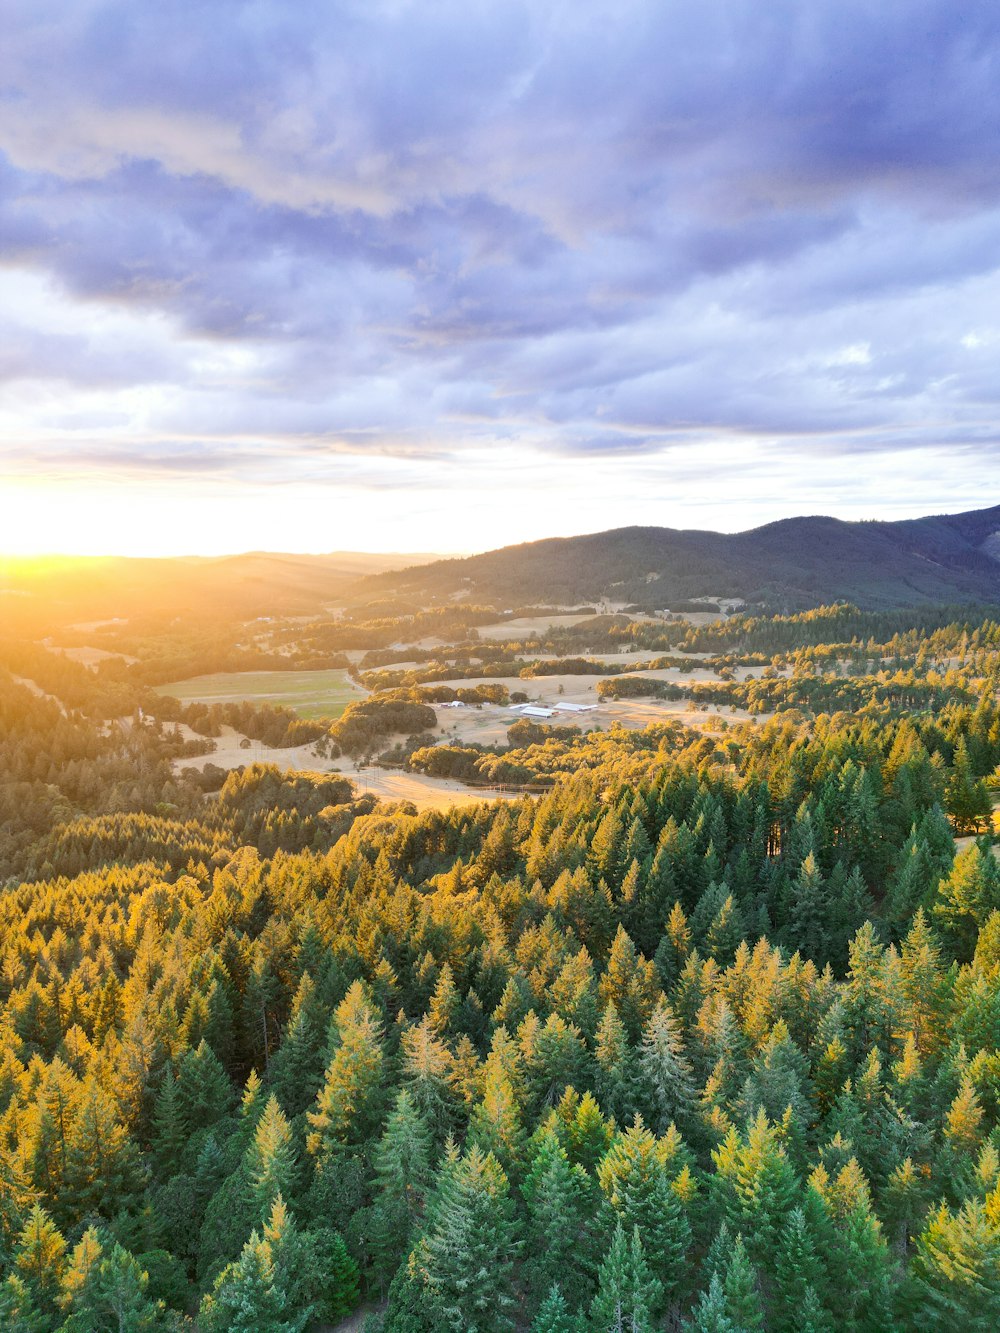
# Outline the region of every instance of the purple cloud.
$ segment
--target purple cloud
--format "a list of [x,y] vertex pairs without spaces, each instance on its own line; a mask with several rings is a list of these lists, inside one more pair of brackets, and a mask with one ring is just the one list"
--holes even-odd
[[[983,0],[957,7],[944,1],[706,0],[699,4],[415,3],[182,3],[154,7],[87,0],[10,0],[0,58],[0,251],[12,291],[0,382],[39,440],[53,429],[97,470],[94,422],[112,423],[106,465],[118,469],[130,428],[142,441],[137,469],[206,472],[215,447],[223,473],[246,451],[255,476],[325,453],[424,460],[428,485],[451,458],[515,445],[537,455],[648,459],[725,438],[822,458],[834,451],[897,452],[939,444],[994,456],[1000,229],[1000,10]],[[59,383],[83,396],[54,412],[49,397]]]

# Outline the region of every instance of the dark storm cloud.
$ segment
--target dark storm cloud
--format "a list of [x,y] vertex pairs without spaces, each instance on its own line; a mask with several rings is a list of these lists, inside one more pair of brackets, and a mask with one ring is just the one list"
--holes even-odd
[[[163,432],[156,467],[203,468],[175,438],[217,439],[220,461],[241,434],[275,461],[329,439],[337,450],[423,456],[431,468],[464,447],[514,440],[562,455],[636,455],[700,444],[717,432],[820,449],[816,439],[864,440],[863,449],[910,449],[916,435],[992,451],[1000,230],[1000,11],[991,1],[745,0],[488,3],[181,3],[159,6],[79,0],[11,0],[0,58],[0,247],[7,270],[44,276],[71,314],[72,330],[31,326],[31,308],[17,310],[23,335],[0,359],[2,380],[58,380],[103,387],[168,383],[173,394],[148,410],[143,429]],[[143,336],[87,330],[88,310],[113,310],[140,322]]]

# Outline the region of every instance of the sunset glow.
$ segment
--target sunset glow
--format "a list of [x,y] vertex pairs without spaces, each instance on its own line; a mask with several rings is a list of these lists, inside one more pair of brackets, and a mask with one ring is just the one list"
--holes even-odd
[[790,5],[773,26],[742,0],[683,6],[586,7],[495,5],[203,6],[115,12],[97,0],[14,2],[4,26],[0,213],[0,549],[147,553],[340,547],[461,550],[634,523],[738,529],[800,511],[889,518],[979,503],[996,463],[995,367],[1000,338],[1000,182],[991,145],[999,87],[971,53],[997,50],[996,13],[988,6],[927,5],[918,24],[903,6]]

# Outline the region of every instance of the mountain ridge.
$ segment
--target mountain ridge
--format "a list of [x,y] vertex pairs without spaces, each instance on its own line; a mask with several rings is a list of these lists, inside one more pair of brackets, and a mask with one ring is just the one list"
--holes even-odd
[[833,600],[848,600],[871,609],[931,602],[1000,601],[1000,504],[985,509],[913,519],[848,521],[823,514],[784,518],[737,534],[635,525],[575,537],[549,538],[465,557],[431,562],[417,568],[376,574],[361,581],[363,589],[442,600],[462,595],[472,601],[524,603],[531,600],[573,603],[598,598],[669,610],[671,602],[709,596],[732,597],[775,609],[803,609]]

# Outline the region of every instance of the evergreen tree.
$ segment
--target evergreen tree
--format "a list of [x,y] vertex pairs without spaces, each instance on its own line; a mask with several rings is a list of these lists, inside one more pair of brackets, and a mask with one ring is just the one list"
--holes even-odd
[[535,1156],[522,1188],[527,1215],[525,1228],[524,1269],[527,1289],[538,1297],[556,1283],[574,1311],[584,1307],[592,1291],[595,1263],[589,1225],[594,1210],[593,1183],[582,1167],[571,1165],[554,1132],[542,1131],[537,1138]]
[[600,1164],[598,1176],[615,1224],[624,1227],[627,1234],[637,1231],[662,1296],[672,1300],[680,1289],[685,1273],[686,1254],[691,1242],[691,1230],[682,1202],[672,1187],[656,1141],[638,1119],[630,1129],[618,1137]]
[[953,756],[952,769],[945,791],[945,806],[955,825],[956,831],[961,834],[980,832],[987,824],[991,816],[992,807],[989,793],[984,782],[975,778],[970,758],[966,738],[963,734],[959,739]]
[[1000,870],[994,857],[975,843],[957,854],[950,874],[938,884],[938,899],[933,908],[934,917],[953,944],[960,959],[967,960],[973,956],[978,929],[984,925],[992,912],[1000,907]]
[[754,1333],[763,1328],[764,1320],[759,1291],[757,1274],[747,1255],[741,1236],[737,1235],[725,1263],[723,1274],[723,1287],[726,1298],[726,1308],[735,1328],[746,1333]]
[[230,1111],[234,1101],[233,1088],[218,1057],[203,1039],[195,1050],[186,1050],[178,1061],[178,1096],[185,1122],[190,1130],[214,1125]]
[[796,1180],[778,1131],[761,1111],[748,1126],[745,1137],[732,1128],[721,1146],[712,1155],[717,1169],[712,1183],[721,1211],[733,1234],[743,1234],[752,1259],[756,1264],[764,1265],[775,1252],[779,1233],[796,1201]]
[[181,1103],[178,1081],[172,1067],[167,1066],[154,1104],[152,1148],[158,1172],[164,1178],[169,1178],[179,1172],[188,1138],[188,1130]]
[[28,1283],[18,1276],[11,1274],[0,1285],[0,1326],[8,1333],[45,1333],[51,1325],[38,1306]]
[[[284,1261],[288,1271],[288,1289],[296,1311],[311,1310],[314,1318],[327,1323],[335,1323],[351,1312],[359,1302],[360,1279],[357,1265],[349,1253],[343,1237],[336,1229],[325,1226],[314,1226],[297,1234],[288,1247],[290,1256]],[[270,1229],[264,1234],[270,1240]]]
[[823,1281],[822,1266],[803,1209],[795,1208],[789,1215],[779,1235],[778,1246],[774,1259],[774,1304],[776,1333],[796,1333],[805,1303],[810,1294],[817,1300]]
[[702,1294],[690,1318],[684,1326],[693,1333],[739,1333],[729,1315],[726,1294],[718,1273],[713,1273],[709,1285]]
[[273,1093],[268,1099],[255,1130],[253,1140],[246,1154],[246,1170],[254,1212],[261,1221],[269,1212],[276,1196],[291,1197],[294,1192],[297,1166],[291,1128]]
[[630,1123],[638,1111],[641,1098],[642,1079],[638,1055],[628,1040],[628,1035],[613,1002],[607,1003],[596,1034],[594,1055],[597,1064],[596,1089],[601,1105],[607,1114],[612,1116],[620,1123]]
[[309,1313],[289,1315],[288,1299],[273,1259],[270,1244],[255,1231],[251,1234],[238,1260],[228,1265],[219,1275],[210,1294],[203,1298],[199,1315],[199,1326],[207,1333],[259,1333],[266,1328],[269,1333],[301,1333],[308,1321]]
[[375,1156],[377,1191],[372,1211],[370,1245],[374,1270],[379,1281],[387,1285],[397,1264],[400,1252],[408,1250],[424,1208],[424,1203],[431,1184],[431,1138],[426,1122],[417,1109],[410,1093],[404,1088],[398,1095]]
[[[506,1333],[514,1327],[515,1300],[512,1281],[513,1262],[518,1249],[517,1225],[506,1178],[496,1159],[474,1147],[462,1158],[455,1151],[445,1160],[436,1192],[429,1206],[426,1234],[411,1259],[411,1278],[417,1288],[413,1302],[418,1318],[423,1318],[426,1325],[461,1333],[473,1328],[479,1333]],[[391,1293],[387,1328],[401,1326]]]
[[531,1333],[585,1333],[583,1322],[572,1313],[562,1295],[558,1284],[554,1284],[541,1305],[531,1327]]
[[914,1270],[916,1284],[912,1319],[916,1328],[968,1330],[972,1333],[992,1333],[1000,1324],[1000,1235],[987,1219],[983,1205],[978,1200],[968,1200],[958,1213],[951,1213],[944,1205],[932,1213],[923,1232],[918,1239]]
[[680,1024],[664,1002],[657,1006],[644,1031],[640,1060],[641,1072],[649,1092],[652,1127],[661,1134],[672,1122],[686,1123],[693,1107],[695,1092],[691,1067],[684,1052]]
[[651,1311],[659,1307],[662,1297],[660,1285],[647,1266],[638,1228],[634,1228],[628,1240],[620,1220],[616,1225],[607,1257],[600,1268],[597,1292],[590,1308],[590,1322],[593,1333],[651,1333],[655,1326]]
[[469,1126],[469,1141],[485,1154],[492,1153],[509,1179],[520,1177],[526,1153],[526,1137],[513,1088],[503,1073],[489,1070],[485,1077],[482,1099],[474,1105]]
[[75,1282],[69,1303],[70,1313],[62,1327],[65,1333],[141,1333],[161,1326],[162,1305],[153,1302],[147,1295],[148,1275],[133,1256],[119,1244],[113,1242],[108,1248],[98,1244],[96,1253],[92,1251],[82,1263],[74,1253],[74,1277],[80,1276],[82,1280]]
[[814,853],[810,851],[801,863],[796,878],[790,885],[787,906],[787,916],[783,934],[790,950],[802,952],[803,957],[818,961],[826,959],[829,941],[827,922],[825,883]]
[[19,1235],[14,1253],[14,1265],[27,1284],[34,1298],[43,1309],[50,1308],[55,1301],[63,1276],[65,1266],[66,1242],[46,1211],[38,1203],[31,1210]]
[[384,1099],[384,1057],[382,1023],[361,982],[355,982],[335,1014],[335,1051],[327,1067],[323,1084],[316,1097],[316,1109],[306,1115],[312,1129],[307,1139],[310,1152],[321,1158],[335,1153],[342,1144],[362,1144],[370,1138],[380,1121]]

